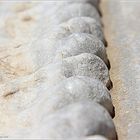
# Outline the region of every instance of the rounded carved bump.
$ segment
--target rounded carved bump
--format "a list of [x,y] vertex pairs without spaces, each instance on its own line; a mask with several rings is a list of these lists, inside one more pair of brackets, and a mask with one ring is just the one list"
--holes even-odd
[[55,61],[59,61],[65,58],[78,55],[82,53],[89,53],[94,54],[98,56],[105,62],[109,69],[109,63],[107,57],[106,50],[102,42],[97,38],[92,35],[85,33],[74,33],[67,37],[62,39],[59,42],[58,40],[57,47],[58,49],[56,51]]
[[77,137],[82,137],[94,135],[102,135],[111,140],[117,140],[117,136],[115,128],[112,120],[110,116],[106,110],[101,106],[98,104],[93,102],[93,103],[86,101],[82,102],[78,102],[65,107],[62,109],[53,114],[48,117],[43,117],[40,123],[40,127],[33,130],[34,132],[34,134],[29,137],[33,138],[31,137],[42,138],[54,138],[52,139],[58,138],[62,139],[70,137],[71,139]]

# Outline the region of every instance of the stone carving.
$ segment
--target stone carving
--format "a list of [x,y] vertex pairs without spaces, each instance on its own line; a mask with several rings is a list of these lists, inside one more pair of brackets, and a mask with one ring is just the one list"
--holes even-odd
[[113,140],[117,140],[117,134],[112,119],[115,114],[114,108],[109,91],[112,87],[112,83],[110,79],[109,72],[110,67],[106,52],[106,43],[102,28],[103,28],[100,15],[99,0],[81,0],[57,1],[25,2],[11,2],[8,6],[6,2],[1,2],[0,9],[0,34],[1,38],[0,43],[0,55],[1,53],[0,63],[0,136],[8,136],[8,138],[46,138],[55,139],[59,138],[66,139],[94,139],[103,140],[108,139]]

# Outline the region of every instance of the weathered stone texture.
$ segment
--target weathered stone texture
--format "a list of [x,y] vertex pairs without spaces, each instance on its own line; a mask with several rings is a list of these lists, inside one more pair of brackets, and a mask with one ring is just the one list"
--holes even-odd
[[1,2],[0,9],[0,64],[0,136],[7,136],[10,138],[55,138],[69,139],[74,138],[87,140],[91,138],[100,140],[104,140],[107,138],[111,140],[117,140],[117,135],[112,119],[114,116],[114,108],[109,90],[112,86],[109,74],[109,61],[107,57],[105,45],[105,39],[102,28],[103,28],[99,11],[99,1],[95,0],[57,1],[25,2]]

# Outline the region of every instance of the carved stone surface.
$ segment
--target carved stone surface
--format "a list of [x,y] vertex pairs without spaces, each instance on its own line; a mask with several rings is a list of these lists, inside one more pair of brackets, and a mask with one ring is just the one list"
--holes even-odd
[[38,129],[34,131],[33,136],[32,134],[31,138],[36,137],[40,138],[44,138],[46,137],[55,139],[58,138],[65,138],[72,137],[70,138],[86,136],[97,134],[100,134],[105,136],[111,140],[115,140],[116,138],[115,128],[111,119],[109,115],[104,108],[103,108],[99,105],[95,103],[86,102],[85,100],[85,102],[75,103],[77,104],[72,104],[53,114],[48,117],[47,120],[44,116],[42,119]]
[[25,1],[13,2],[0,1],[0,5],[0,61],[0,137],[17,138],[19,139],[24,138],[48,138],[52,139],[55,138],[69,139],[76,138],[76,140],[81,139],[90,139],[90,137],[101,140],[106,139],[102,137],[105,137],[112,140],[117,140],[116,131],[112,119],[114,116],[114,108],[109,90],[112,86],[109,74],[109,61],[107,57],[105,45],[105,40],[102,27],[103,28],[99,11],[99,0],[93,0],[61,1],[58,0],[54,1],[26,2]]

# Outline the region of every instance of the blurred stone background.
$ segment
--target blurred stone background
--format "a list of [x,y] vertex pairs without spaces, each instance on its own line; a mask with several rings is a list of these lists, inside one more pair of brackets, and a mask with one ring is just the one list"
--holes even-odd
[[107,39],[109,44],[108,51],[108,55],[112,66],[110,74],[115,87],[112,90],[112,94],[114,104],[116,109],[116,113],[115,122],[120,140],[136,140],[140,139],[140,133],[139,135],[140,129],[140,92],[140,0],[102,0],[102,9],[104,14],[103,19],[105,26],[105,35]]

